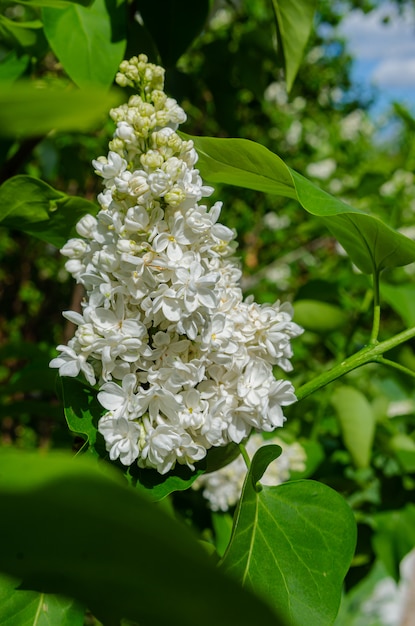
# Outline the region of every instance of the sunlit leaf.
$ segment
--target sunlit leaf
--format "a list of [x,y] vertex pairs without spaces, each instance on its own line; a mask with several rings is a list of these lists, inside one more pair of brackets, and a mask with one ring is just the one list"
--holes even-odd
[[12,89],[6,84],[0,83],[0,136],[21,138],[45,135],[52,130],[86,132],[97,128],[106,118],[111,107],[116,106],[121,102],[120,93],[116,91],[109,92],[97,87],[80,90],[68,88],[36,87],[32,83],[23,81],[14,84]]
[[320,218],[345,249],[354,263],[365,273],[378,272],[384,268],[405,265],[415,261],[415,242],[389,227],[378,218],[357,210],[332,196],[314,185],[305,178],[287,166],[282,159],[263,146],[254,142],[242,139],[227,139],[192,137],[182,134],[183,137],[193,140],[199,156],[198,166],[205,180],[212,183],[224,183],[297,199],[301,205],[307,212]]
[[[87,7],[72,4],[64,8],[52,8],[46,7],[42,9],[45,34],[52,49],[62,64],[65,70],[75,83],[81,87],[87,87],[91,85],[97,85],[108,87],[112,84],[119,65],[123,58],[126,45],[125,20],[126,12],[124,5],[118,6],[116,0],[94,0],[91,6]],[[91,100],[90,107],[94,107],[95,103]]]
[[245,586],[254,589],[273,607],[284,607],[289,623],[294,625],[327,626],[332,625],[339,605],[343,580],[351,561],[355,546],[356,528],[352,512],[341,496],[323,484],[312,481],[298,481],[285,483],[277,487],[264,487],[259,491],[255,486],[266,464],[272,457],[272,446],[264,446],[258,451],[252,461],[251,469],[246,478],[241,502],[238,508],[232,540],[223,560],[223,568]]
[[69,238],[76,235],[75,225],[84,214],[88,213],[95,214],[99,208],[92,203],[80,197],[69,196],[55,189],[38,179],[23,175],[19,175],[7,180],[0,188],[0,223],[8,228],[20,230],[61,248]]
[[0,497],[3,511],[0,517],[0,534],[5,539],[0,554],[0,571],[23,579],[25,587],[51,593],[61,593],[85,603],[104,624],[117,624],[122,617],[154,626],[194,626],[196,615],[198,626],[221,624],[228,626],[250,626],[254,623],[278,625],[283,623],[258,598],[242,589],[216,568],[188,529],[135,491],[125,486],[117,473],[106,465],[84,457],[75,458],[61,453],[31,454],[2,449],[0,456]]
[[51,626],[55,625],[64,626],[83,626],[85,610],[83,606],[73,600],[57,595],[19,589],[20,581],[4,575],[0,575],[0,623],[4,626]]
[[301,63],[305,47],[311,32],[313,24],[313,19],[317,4],[317,0],[272,0],[277,26],[278,42],[282,50],[284,61],[287,90],[290,91],[295,78]]
[[356,466],[360,468],[364,468],[369,466],[370,462],[372,446],[375,428],[375,417],[371,405],[362,392],[351,386],[342,385],[337,387],[332,394],[331,401],[335,409],[339,419],[344,443],[352,458]]

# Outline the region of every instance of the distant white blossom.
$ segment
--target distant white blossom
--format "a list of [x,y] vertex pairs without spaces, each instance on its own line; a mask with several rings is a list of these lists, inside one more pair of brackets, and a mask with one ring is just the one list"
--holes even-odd
[[409,607],[413,602],[414,581],[415,573],[415,548],[402,559],[400,566],[400,579],[398,583],[390,577],[386,577],[380,580],[376,585],[371,595],[364,603],[362,607],[362,615],[367,619],[367,623],[375,623],[384,626],[404,626],[411,615],[413,616],[413,610]]
[[331,158],[327,158],[318,162],[312,163],[309,164],[306,169],[307,174],[312,177],[323,180],[327,179],[335,172],[337,165],[335,160]]
[[[213,511],[226,511],[238,502],[247,471],[246,464],[240,455],[233,462],[217,471],[199,476],[192,486],[195,489],[202,489],[209,506]],[[305,467],[306,455],[303,447],[298,443],[287,444],[278,437],[266,440],[259,434],[252,434],[246,446],[247,452],[252,456],[262,446],[266,444],[277,444],[283,449],[282,454],[269,465],[261,480],[262,485],[273,486],[289,480],[291,471],[304,471]]]
[[97,198],[101,208],[96,217],[82,216],[76,227],[79,238],[70,239],[61,250],[68,259],[65,267],[86,290],[81,313],[68,312],[64,315],[78,326],[67,346],[58,346],[60,355],[50,363],[63,376],[84,375],[89,384],[96,385],[103,414],[97,428],[104,438],[110,459],[129,465],[133,463],[167,473],[178,463],[194,468],[194,463],[204,458],[209,448],[243,440],[255,429],[270,432],[284,423],[283,407],[296,401],[291,382],[274,379],[273,366],[291,371],[291,340],[303,331],[292,319],[292,307],[286,303],[261,306],[243,298],[239,282],[241,273],[233,257],[235,232],[219,223],[221,202],[214,203],[210,209],[201,201],[214,191],[204,183],[194,166],[198,158],[192,141],[182,140],[175,130],[187,118],[175,100],[163,93],[164,69],[149,63],[144,54],[122,63],[117,78],[119,85],[133,87],[138,93],[110,113],[116,127],[107,155],[92,161],[96,173],[103,178],[104,190]]

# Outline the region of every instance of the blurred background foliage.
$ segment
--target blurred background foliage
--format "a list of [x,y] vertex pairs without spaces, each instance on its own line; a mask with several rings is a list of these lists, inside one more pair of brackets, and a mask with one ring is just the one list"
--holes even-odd
[[[166,90],[181,103],[189,117],[182,129],[188,134],[253,139],[277,153],[290,166],[336,196],[383,219],[409,236],[415,235],[414,118],[398,102],[382,120],[373,120],[369,111],[377,93],[351,81],[352,57],[337,28],[346,14],[355,8],[369,13],[381,3],[374,0],[318,0],[314,24],[295,83],[287,94],[283,55],[278,45],[272,1],[259,0],[173,1],[159,3],[149,0],[121,3],[95,1],[96,21],[106,14],[101,31],[110,33],[111,49],[101,53],[97,39],[89,68],[67,65],[58,19],[65,10],[70,25],[88,9],[54,0],[22,3],[0,0],[0,94],[11,90],[14,82],[25,78],[33,85],[57,85],[66,91],[93,82],[94,66],[98,76],[107,57],[114,74],[120,59],[143,52],[166,67]],[[288,419],[280,437],[302,441],[309,456],[307,475],[334,487],[349,500],[359,524],[359,540],[354,564],[346,580],[349,589],[367,574],[394,533],[383,530],[384,543],[371,540],[380,533],[379,514],[394,511],[406,516],[406,505],[415,498],[415,393],[410,375],[371,364],[288,409]],[[295,303],[296,320],[307,329],[295,345],[293,383],[298,386],[363,346],[370,339],[372,292],[370,279],[353,268],[345,254],[318,219],[305,214],[295,201],[224,186],[216,190],[214,198],[223,200],[222,222],[237,230],[245,291],[263,303],[287,298]],[[60,311],[79,308],[82,295],[65,271],[58,249],[17,231],[0,228],[0,446],[77,448],[78,442],[68,433],[55,388],[55,374],[47,366],[57,344],[66,342],[72,331]],[[0,132],[0,181],[21,173],[36,177],[69,194],[94,200],[102,185],[93,171],[90,160],[106,153],[113,123],[104,120],[90,132],[58,132],[13,138]],[[381,339],[415,324],[414,265],[383,272]],[[213,534],[209,517],[197,492],[178,495],[175,504],[207,537]],[[406,344],[393,355],[394,360],[415,371],[414,345]],[[109,88],[108,71],[103,70],[101,84]],[[403,556],[398,549],[395,562]]]

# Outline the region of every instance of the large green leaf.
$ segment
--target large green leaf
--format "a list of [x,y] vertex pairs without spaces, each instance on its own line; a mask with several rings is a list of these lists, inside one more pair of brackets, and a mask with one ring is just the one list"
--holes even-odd
[[74,458],[61,453],[33,454],[4,450],[0,454],[0,534],[4,539],[0,555],[0,571],[23,579],[25,587],[51,593],[62,593],[83,603],[107,625],[118,624],[121,617],[153,626],[193,626],[196,619],[198,626],[251,626],[256,623],[278,626],[282,623],[268,607],[218,570],[187,528],[136,492],[123,485],[115,471],[84,457]]
[[138,0],[138,7],[141,16],[156,45],[164,66],[169,67],[174,66],[179,57],[185,52],[192,42],[201,31],[206,21],[209,12],[210,4],[209,0],[165,0],[161,3],[153,0]]
[[226,139],[193,137],[182,134],[186,139],[192,139],[199,156],[199,168],[203,177],[209,182],[229,184],[297,199],[303,208],[311,214],[319,217],[347,251],[353,262],[365,273],[378,272],[385,268],[405,265],[415,261],[415,242],[389,227],[378,218],[356,209],[335,198],[314,185],[305,178],[287,166],[282,159],[261,145],[251,141],[242,139]]
[[93,5],[86,7],[72,4],[63,9],[46,7],[42,9],[45,34],[52,49],[73,81],[81,87],[87,87],[91,85],[100,85],[108,88],[113,81],[119,65],[123,57],[126,45],[125,20],[126,12],[124,4],[117,5],[117,0],[94,0]]
[[272,0],[276,20],[278,40],[283,55],[287,88],[287,91],[290,91],[302,60],[304,50],[312,29],[314,15],[317,4],[317,0]]
[[343,385],[336,387],[331,397],[331,401],[336,411],[341,426],[343,441],[357,468],[363,468],[368,467],[370,463],[372,446],[375,428],[375,416],[371,405],[362,392],[350,386]]
[[32,83],[23,81],[14,84],[11,90],[8,83],[0,83],[0,136],[21,138],[45,135],[52,130],[85,132],[97,128],[107,116],[110,108],[118,105],[121,100],[119,92],[115,91],[109,92],[97,87],[80,90],[68,88],[63,85],[59,87],[36,87]]
[[20,175],[7,180],[0,188],[0,223],[10,228],[24,231],[58,247],[62,247],[70,237],[76,236],[75,225],[84,214],[89,213],[94,214],[99,209],[96,205],[80,197],[69,196],[54,189],[40,180],[24,175]]
[[19,581],[4,575],[0,575],[0,623],[4,626],[83,626],[85,610],[83,606],[73,600],[52,594],[47,594],[34,591],[19,589]]
[[285,483],[277,487],[263,487],[259,491],[257,484],[266,463],[278,453],[271,450],[278,446],[264,446],[253,457],[251,468],[245,481],[242,498],[238,508],[232,540],[223,560],[223,568],[248,588],[253,588],[272,606],[284,611],[290,624],[301,626],[327,626],[332,624],[340,602],[342,583],[351,561],[355,546],[356,528],[352,512],[341,496],[323,484],[312,481],[298,481]]

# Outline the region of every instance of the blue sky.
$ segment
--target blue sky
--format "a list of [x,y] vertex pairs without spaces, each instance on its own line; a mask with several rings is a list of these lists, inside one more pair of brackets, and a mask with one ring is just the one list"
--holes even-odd
[[[340,33],[349,40],[349,50],[356,59],[352,78],[364,86],[375,85],[378,89],[378,101],[373,113],[380,113],[386,109],[391,101],[396,100],[403,103],[415,114],[415,10],[407,9],[401,17],[392,3],[384,2],[381,8],[366,15],[360,11],[353,11],[341,22]],[[391,17],[389,24],[382,24],[382,18],[385,14]]]

